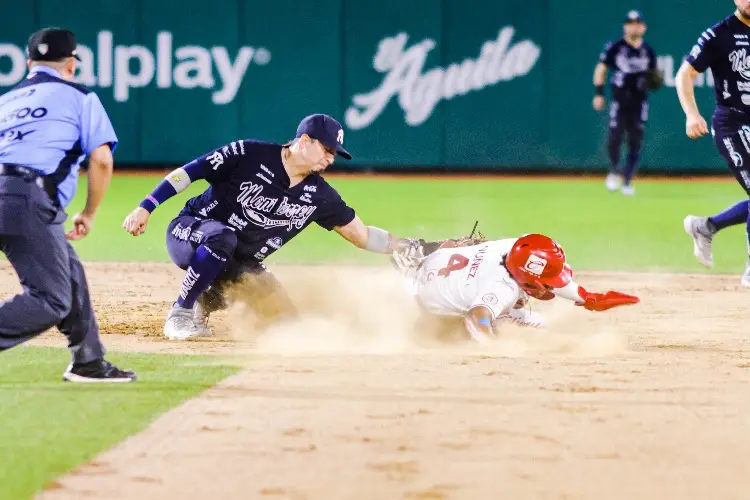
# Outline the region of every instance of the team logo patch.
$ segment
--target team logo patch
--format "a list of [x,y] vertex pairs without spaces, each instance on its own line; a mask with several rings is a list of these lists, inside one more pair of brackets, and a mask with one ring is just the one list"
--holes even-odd
[[266,241],[266,244],[272,248],[277,249],[278,249],[282,246],[283,242],[281,238],[279,237],[275,237]]
[[498,302],[498,298],[495,294],[491,293],[487,294],[485,294],[482,298],[483,302],[489,305],[496,305]]
[[338,143],[343,144],[344,138],[344,133],[343,129],[339,129],[337,135],[337,139],[336,139]]
[[190,237],[192,231],[190,227],[183,227],[178,222],[172,231],[172,235],[178,239],[182,241],[188,241]]
[[523,269],[527,272],[535,276],[540,277],[544,271],[547,264],[547,260],[534,255],[530,255]]
[[202,240],[203,236],[203,232],[201,231],[195,231],[190,235],[189,239],[191,242],[200,243]]
[[248,222],[236,214],[234,212],[230,217],[228,221],[228,223],[238,229],[242,230],[247,226]]

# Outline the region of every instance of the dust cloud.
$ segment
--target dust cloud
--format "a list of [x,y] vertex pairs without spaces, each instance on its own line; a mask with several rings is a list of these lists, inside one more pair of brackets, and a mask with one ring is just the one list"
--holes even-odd
[[532,301],[529,307],[545,316],[547,327],[538,329],[525,327],[503,320],[498,325],[498,339],[490,345],[480,345],[469,339],[463,330],[460,319],[447,318],[439,324],[424,320],[417,305],[407,293],[398,273],[389,267],[340,267],[283,266],[274,271],[298,312],[297,318],[266,326],[252,308],[253,294],[243,293],[241,287],[234,290],[234,302],[229,312],[232,340],[253,343],[253,352],[261,354],[288,355],[372,354],[377,355],[416,353],[487,355],[517,358],[547,356],[578,357],[600,357],[620,354],[628,350],[627,336],[613,325],[591,327],[585,320],[588,312],[563,299],[556,299],[548,302]]

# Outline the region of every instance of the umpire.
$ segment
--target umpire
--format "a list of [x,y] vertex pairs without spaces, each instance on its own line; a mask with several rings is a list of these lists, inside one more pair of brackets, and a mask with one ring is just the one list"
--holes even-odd
[[[19,276],[24,292],[0,304],[0,351],[14,347],[55,326],[68,338],[72,359],[62,379],[73,382],[131,382],[137,378],[133,372],[121,370],[103,359],[105,350],[101,343],[82,263],[68,240],[80,240],[90,233],[95,215],[110,182],[113,168],[112,153],[118,141],[107,114],[95,93],[73,82],[77,61],[75,35],[66,29],[48,28],[34,33],[28,41],[29,75],[12,90],[0,97],[0,250],[5,254]],[[65,209],[75,195],[79,165],[87,154],[89,158],[88,196],[84,210],[73,218],[73,228],[66,235],[63,224],[67,217]]]

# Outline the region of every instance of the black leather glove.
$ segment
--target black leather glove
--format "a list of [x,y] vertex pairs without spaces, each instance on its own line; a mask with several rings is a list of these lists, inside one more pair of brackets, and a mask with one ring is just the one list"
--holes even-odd
[[663,86],[664,82],[664,77],[662,73],[657,67],[653,69],[648,71],[646,75],[646,85],[648,89],[654,91],[659,89]]

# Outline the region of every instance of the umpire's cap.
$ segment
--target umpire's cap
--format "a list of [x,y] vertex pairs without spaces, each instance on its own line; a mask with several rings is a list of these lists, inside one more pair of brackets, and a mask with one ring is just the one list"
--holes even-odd
[[630,23],[643,23],[644,21],[642,14],[638,11],[636,10],[632,10],[630,11],[629,11],[625,20],[624,21],[625,24]]
[[329,115],[321,114],[315,114],[304,117],[297,128],[296,139],[306,134],[310,137],[319,141],[328,148],[336,151],[339,155],[348,160],[352,159],[351,154],[343,147],[344,131],[340,123]]
[[77,53],[77,43],[74,33],[68,30],[53,27],[49,27],[38,31],[32,34],[28,41],[28,57],[33,61],[58,61],[68,57],[74,57],[80,61],[80,58]]

